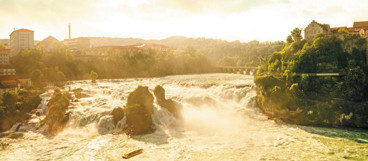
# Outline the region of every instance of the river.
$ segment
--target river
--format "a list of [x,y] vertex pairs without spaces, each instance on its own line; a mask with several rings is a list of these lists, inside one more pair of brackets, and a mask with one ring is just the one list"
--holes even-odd
[[[36,132],[26,132],[23,137],[16,139],[0,138],[1,145],[0,150],[0,160],[75,160],[79,161],[86,160],[122,160],[122,154],[142,147],[143,153],[132,158],[129,160],[156,160],[160,161],[169,160],[279,160],[368,160],[368,135],[367,131],[355,129],[345,129],[299,126],[280,123],[268,119],[256,106],[255,99],[256,95],[252,76],[236,74],[201,74],[197,75],[185,75],[154,78],[107,80],[99,80],[97,84],[92,84],[87,81],[76,81],[66,86],[65,90],[71,89],[82,88],[87,96],[71,103],[69,110],[71,114],[66,129],[54,137],[45,136]],[[153,119],[156,129],[154,133],[131,137],[124,134],[116,135],[112,134],[116,131],[109,114],[114,107],[124,107],[129,93],[139,85],[146,86],[152,91],[156,85],[162,85],[166,92],[166,97],[181,103],[183,107],[183,121],[179,122],[165,109],[155,104]],[[44,108],[47,103],[47,99],[52,91],[43,94],[44,101],[40,108]]]

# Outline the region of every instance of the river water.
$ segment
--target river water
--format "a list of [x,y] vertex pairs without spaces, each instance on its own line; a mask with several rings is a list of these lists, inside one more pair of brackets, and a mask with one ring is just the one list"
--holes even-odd
[[[368,160],[368,131],[353,129],[344,129],[311,127],[281,124],[269,119],[256,107],[255,99],[256,93],[254,88],[253,77],[237,74],[202,74],[200,75],[189,75],[171,76],[156,78],[109,80],[101,80],[96,84],[92,84],[86,81],[76,81],[67,86],[66,90],[71,89],[82,88],[87,96],[71,103],[69,111],[71,112],[70,120],[65,130],[54,137],[45,136],[36,132],[26,132],[23,137],[16,139],[0,138],[0,160],[89,160],[123,160],[122,155],[132,150],[143,148],[143,153],[132,158],[129,160],[156,160],[160,161],[169,160],[280,160]],[[154,133],[131,137],[124,134],[115,135],[116,129],[112,123],[110,113],[114,107],[124,107],[129,93],[139,85],[148,86],[152,92],[156,85],[162,85],[166,91],[166,97],[175,100],[183,105],[183,121],[178,121],[165,109],[155,104],[153,119],[156,129]],[[43,94],[43,104],[39,107],[44,109],[48,98],[52,91]]]

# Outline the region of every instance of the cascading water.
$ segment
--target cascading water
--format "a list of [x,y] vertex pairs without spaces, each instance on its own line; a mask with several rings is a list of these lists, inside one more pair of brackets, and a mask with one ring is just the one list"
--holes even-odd
[[[359,144],[348,138],[327,137],[331,134],[345,132],[345,136],[349,136],[364,139],[368,137],[364,132],[354,132],[336,129],[308,127],[276,124],[273,120],[268,120],[266,116],[261,113],[255,104],[256,93],[254,89],[253,77],[236,74],[206,74],[202,75],[193,75],[171,76],[159,78],[108,80],[102,80],[95,84],[84,81],[77,81],[70,84],[65,89],[83,88],[83,93],[87,96],[71,103],[69,107],[70,119],[66,128],[55,137],[48,137],[36,132],[26,132],[22,138],[14,139],[0,138],[1,142],[7,144],[5,148],[0,148],[0,160],[121,160],[122,155],[131,150],[142,148],[144,152],[130,160],[337,160],[342,159],[346,156],[363,156],[368,154],[367,144]],[[139,85],[148,86],[151,92],[156,85],[162,85],[166,91],[166,97],[175,100],[183,105],[182,114],[182,120],[178,120],[167,110],[155,104],[152,120],[157,130],[150,134],[130,137],[124,134],[115,135],[124,126],[125,120],[121,120],[115,128],[110,113],[114,107],[124,107],[129,93]],[[350,145],[358,148],[348,152],[340,144]],[[43,103],[40,108],[47,104],[49,93],[44,95]]]

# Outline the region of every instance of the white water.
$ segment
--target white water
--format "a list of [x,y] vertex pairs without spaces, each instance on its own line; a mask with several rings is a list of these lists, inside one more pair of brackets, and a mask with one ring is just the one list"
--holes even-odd
[[[71,118],[66,129],[55,137],[47,137],[36,132],[28,132],[21,138],[17,139],[1,138],[0,142],[7,145],[0,148],[0,160],[118,160],[122,160],[122,154],[140,148],[144,149],[143,153],[129,160],[282,160],[325,160],[368,159],[367,131],[307,127],[277,124],[272,120],[268,120],[255,105],[255,93],[253,81],[253,77],[235,74],[206,74],[204,75],[194,75],[172,76],[158,78],[111,80],[103,80],[94,85],[84,81],[74,82],[65,89],[83,88],[88,97],[80,99],[70,105]],[[124,134],[118,135],[111,134],[118,131],[112,123],[110,113],[114,107],[124,107],[128,94],[139,85],[148,86],[152,92],[156,85],[162,85],[166,91],[166,97],[179,102],[183,105],[183,122],[179,123],[167,110],[155,105],[153,120],[157,130],[152,134],[130,137]]]

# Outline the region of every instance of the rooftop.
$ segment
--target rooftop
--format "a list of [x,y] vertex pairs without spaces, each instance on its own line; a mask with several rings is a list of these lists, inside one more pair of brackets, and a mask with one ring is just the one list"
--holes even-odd
[[358,22],[354,22],[353,26],[354,28],[361,27],[368,27],[368,21],[360,21]]
[[15,30],[9,35],[11,35],[16,32],[35,32],[32,30],[26,29],[22,28],[22,29]]
[[15,68],[8,64],[2,64],[1,66],[0,64],[0,69],[13,69]]
[[5,82],[14,80],[17,81],[18,80],[17,76],[13,75],[0,75],[0,82],[6,81]]
[[10,49],[6,48],[0,48],[0,51],[10,51]]

